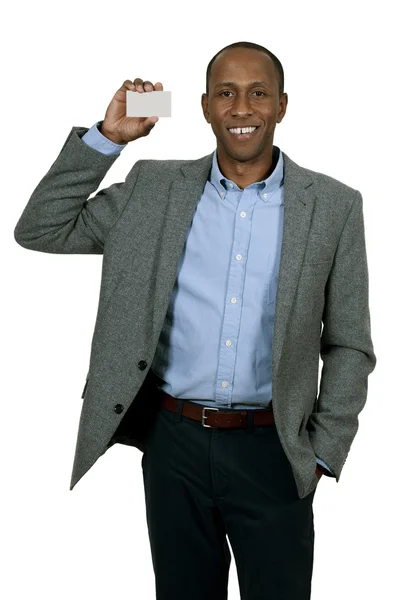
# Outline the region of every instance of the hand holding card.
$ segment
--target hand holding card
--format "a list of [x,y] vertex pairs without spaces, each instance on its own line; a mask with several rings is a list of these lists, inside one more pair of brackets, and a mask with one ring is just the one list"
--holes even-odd
[[[127,79],[115,94],[108,107],[101,128],[101,133],[116,144],[126,144],[129,142],[148,135],[158,120],[158,116],[128,116],[126,111],[127,103],[126,97],[128,91],[143,94],[146,92],[163,91],[163,87],[162,83],[158,82],[154,85],[149,81],[144,81],[138,77],[133,82]],[[144,111],[144,106],[139,107]],[[164,93],[171,95],[171,92]],[[144,100],[143,97],[137,100]]]

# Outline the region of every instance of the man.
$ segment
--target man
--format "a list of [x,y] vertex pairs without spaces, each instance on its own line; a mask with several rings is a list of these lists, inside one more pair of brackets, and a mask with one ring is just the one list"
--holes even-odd
[[[126,80],[108,107],[104,120],[90,129],[73,127],[58,157],[32,195],[16,227],[15,239],[23,247],[43,252],[104,254],[100,298],[79,428],[71,488],[113,443],[126,443],[141,449],[148,526],[158,599],[220,600],[226,598],[230,559],[227,535],[234,553],[242,599],[275,598],[302,600],[310,598],[314,539],[312,502],[322,472],[338,480],[358,427],[358,416],[366,401],[368,376],[377,364],[371,339],[362,197],[360,192],[326,175],[300,167],[272,143],[276,124],[282,122],[287,105],[282,66],[273,53],[258,45],[245,42],[229,45],[215,56],[208,66],[206,94],[202,96],[202,110],[217,139],[217,151],[198,160],[174,161],[139,160],[122,183],[114,184],[87,201],[126,144],[150,133],[157,119],[125,117],[125,93],[128,89],[142,93],[163,89],[162,83]],[[324,363],[318,396],[319,353]]]

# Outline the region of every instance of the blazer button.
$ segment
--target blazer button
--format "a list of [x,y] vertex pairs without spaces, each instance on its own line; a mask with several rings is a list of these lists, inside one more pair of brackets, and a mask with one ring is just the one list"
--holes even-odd
[[140,360],[142,361],[139,361],[138,366],[140,370],[144,370],[147,366],[147,364],[144,360]]
[[116,404],[114,407],[114,411],[118,414],[119,414],[124,411],[124,406],[121,404]]

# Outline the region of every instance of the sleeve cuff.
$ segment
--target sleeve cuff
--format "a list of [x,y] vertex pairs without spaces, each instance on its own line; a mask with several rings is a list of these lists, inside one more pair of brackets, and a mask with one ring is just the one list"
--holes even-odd
[[113,142],[107,138],[100,132],[98,127],[102,124],[103,121],[98,121],[83,135],[81,139],[88,145],[92,148],[106,155],[116,155],[120,153],[128,144],[120,145]]
[[334,477],[334,475],[332,471],[330,469],[326,464],[325,462],[320,459],[321,458],[316,457],[316,461],[318,465],[319,465],[328,471],[329,472],[324,474],[326,474],[330,473],[330,475]]

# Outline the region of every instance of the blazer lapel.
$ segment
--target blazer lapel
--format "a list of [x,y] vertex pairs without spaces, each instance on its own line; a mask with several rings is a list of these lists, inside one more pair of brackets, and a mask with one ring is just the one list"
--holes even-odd
[[283,152],[284,164],[284,218],[280,266],[277,290],[275,314],[272,365],[273,373],[276,374],[278,370],[288,321],[300,275],[308,238],[316,197],[312,180],[305,172]]

